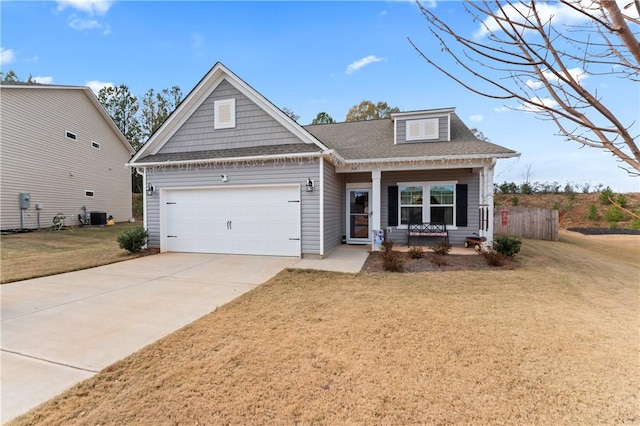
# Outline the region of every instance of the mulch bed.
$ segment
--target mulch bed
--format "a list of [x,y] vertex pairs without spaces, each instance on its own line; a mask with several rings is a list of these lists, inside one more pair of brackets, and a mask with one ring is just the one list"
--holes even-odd
[[635,229],[631,229],[605,228],[567,228],[568,231],[576,232],[580,233],[584,235],[607,235],[612,234],[616,235],[623,234],[636,235],[640,235],[640,230]]
[[[400,252],[399,254],[405,260],[404,265],[403,272],[451,271],[476,270],[510,270],[515,269],[518,265],[517,260],[510,258],[505,258],[503,266],[489,266],[483,256],[479,255],[456,255],[450,254],[443,256],[443,260],[447,264],[439,266],[433,261],[439,261],[438,256],[433,253],[425,252],[423,257],[419,259],[412,259],[408,253]],[[384,272],[382,257],[382,252],[371,252],[360,271],[364,272]]]

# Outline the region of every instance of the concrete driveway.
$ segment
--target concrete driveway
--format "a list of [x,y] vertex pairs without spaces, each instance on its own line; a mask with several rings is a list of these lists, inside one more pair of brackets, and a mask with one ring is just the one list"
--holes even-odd
[[269,279],[281,270],[298,262],[298,258],[204,254],[165,253],[81,271],[7,284],[0,286],[1,308],[1,419],[3,423],[35,407],[113,363],[210,312]]

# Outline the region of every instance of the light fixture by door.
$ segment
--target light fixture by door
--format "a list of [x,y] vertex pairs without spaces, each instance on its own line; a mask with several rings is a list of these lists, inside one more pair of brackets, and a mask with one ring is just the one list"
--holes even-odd
[[226,174],[222,174],[224,175],[221,175],[222,181],[223,182],[228,182],[228,176]]
[[314,183],[309,177],[306,184],[306,192],[313,192],[314,188]]
[[152,196],[153,195],[155,191],[155,187],[152,184],[148,183],[147,182],[146,191],[148,196]]

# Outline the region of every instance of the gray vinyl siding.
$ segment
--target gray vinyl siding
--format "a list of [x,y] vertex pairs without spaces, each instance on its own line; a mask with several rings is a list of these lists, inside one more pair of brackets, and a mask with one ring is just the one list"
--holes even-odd
[[[157,191],[170,188],[182,188],[246,186],[288,184],[299,184],[301,188],[301,222],[302,254],[320,255],[320,191],[306,192],[305,187],[308,177],[319,183],[319,160],[299,162],[295,160],[281,160],[277,162],[269,160],[263,165],[250,165],[224,168],[223,166],[195,167],[178,166],[153,169],[147,169],[147,182],[153,184]],[[159,194],[147,197],[146,211],[147,215],[146,226],[150,234],[148,245],[152,248],[160,248],[160,215]],[[226,174],[229,182],[223,183],[221,179],[221,174]]]
[[[449,231],[449,240],[452,245],[462,245],[466,237],[478,232],[479,228],[479,173],[474,173],[469,169],[451,169],[447,170],[421,171],[383,172],[381,182],[381,202],[382,206],[381,219],[382,226],[387,230],[387,235],[397,244],[407,244],[407,230],[388,226],[388,187],[397,185],[398,182],[429,181],[457,181],[458,184],[468,184],[468,190],[467,198],[468,206],[468,218],[466,227],[458,227],[458,229]],[[434,242],[434,239],[426,240],[427,243]],[[391,228],[391,233],[388,232]]]
[[[225,80],[214,91],[196,110],[168,141],[158,153],[166,153],[189,152],[206,150],[242,148],[269,145],[275,145],[303,143],[293,135],[272,117],[233,86]],[[236,127],[229,129],[214,129],[214,101],[235,98],[236,108]]]
[[[87,211],[103,211],[113,216],[116,221],[128,221],[131,216],[131,175],[125,164],[130,158],[129,150],[81,88],[38,89],[25,87],[13,88],[3,86],[1,90],[2,100],[2,111],[0,115],[1,162],[1,204],[0,225],[2,229],[20,228],[19,192],[31,193],[30,208],[24,212],[24,227],[37,228],[39,214],[41,227],[51,226],[53,217],[59,213],[66,215],[66,225],[77,225],[82,206],[86,206]],[[72,140],[66,137],[66,130],[75,133],[78,139]],[[93,190],[95,195],[92,199],[85,197],[84,190]],[[99,142],[100,150],[91,147],[91,141]],[[44,206],[40,211],[36,210],[36,202]]]
[[433,142],[446,141],[450,140],[449,129],[449,122],[450,118],[448,114],[443,115],[428,117],[429,118],[439,118],[439,138],[437,139],[426,140],[422,141],[418,140],[406,141],[406,122],[412,120],[403,119],[397,120],[396,125],[396,133],[397,131],[396,143],[400,144],[403,143],[426,143]]
[[[448,169],[444,170],[424,171],[405,171],[383,172],[381,176],[381,225],[386,231],[386,237],[391,239],[397,244],[407,244],[407,230],[388,226],[388,186],[395,186],[399,182],[457,181],[458,184],[468,184],[468,219],[466,227],[460,227],[456,230],[449,231],[451,245],[460,245],[464,243],[464,239],[479,230],[479,177],[478,173],[474,173],[469,169]],[[371,173],[345,173],[344,178],[344,183],[358,183],[371,182]]]
[[345,196],[343,180],[341,175],[336,174],[333,164],[328,161],[324,160],[324,180],[323,184],[324,196],[324,246],[325,254],[330,252],[334,248],[340,244],[345,231],[344,222],[345,213],[344,208]]

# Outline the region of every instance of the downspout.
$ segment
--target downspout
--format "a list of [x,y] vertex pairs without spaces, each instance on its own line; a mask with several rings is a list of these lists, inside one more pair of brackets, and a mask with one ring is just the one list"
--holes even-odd
[[324,251],[325,239],[324,226],[325,228],[324,219],[324,162],[324,158],[320,156],[319,179],[319,195],[320,199],[319,201],[320,227],[319,232],[320,230],[320,248],[320,256],[323,257],[325,253]]

